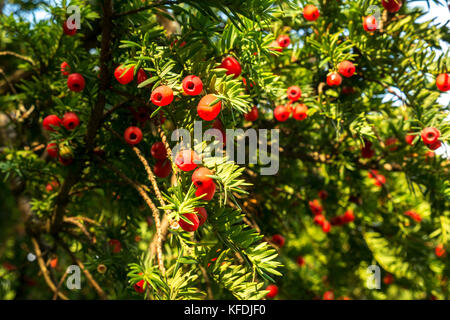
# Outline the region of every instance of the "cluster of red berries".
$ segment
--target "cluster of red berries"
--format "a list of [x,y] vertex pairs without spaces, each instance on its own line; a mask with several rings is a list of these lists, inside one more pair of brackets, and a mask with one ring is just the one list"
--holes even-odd
[[422,218],[416,211],[412,210],[409,210],[403,213],[407,216],[408,216],[414,220],[419,223],[421,222]]
[[336,226],[338,226],[346,224],[354,221],[355,217],[353,211],[350,209],[346,211],[345,212],[344,214],[333,217],[330,221],[331,225]]
[[374,180],[374,184],[379,187],[380,187],[386,183],[386,179],[384,175],[380,174],[379,173],[377,170],[370,170],[368,174],[368,177]]
[[[196,169],[192,174],[191,179],[194,185],[197,189],[195,193],[196,198],[202,196],[202,200],[210,201],[213,197],[216,190],[216,186],[212,177],[214,174],[211,170],[205,167],[198,167],[197,163],[200,159],[196,152],[190,149],[179,151],[175,158],[175,163],[180,170],[188,172]],[[195,208],[196,213],[189,213],[182,215],[193,224],[190,224],[182,219],[177,222],[183,230],[191,232],[194,231],[206,221],[207,215],[205,208]]]
[[285,105],[281,105],[277,106],[274,110],[274,116],[278,121],[283,122],[289,118],[291,114],[294,119],[301,121],[307,118],[307,113],[308,109],[306,105],[301,103],[294,106],[293,107],[293,103],[298,101],[301,97],[302,91],[298,86],[292,86],[287,89],[287,96],[290,101]]
[[[80,121],[77,115],[73,112],[68,112],[64,114],[62,119],[55,115],[50,115],[44,118],[42,125],[43,125],[44,130],[54,132],[59,129],[63,125],[66,130],[73,130],[80,125]],[[46,150],[49,156],[53,158],[57,158],[63,165],[67,165],[71,163],[73,159],[73,154],[72,150],[69,146],[61,144],[59,146],[55,143],[50,143],[46,145]]]
[[[369,16],[363,17],[363,29],[368,32],[372,32],[376,30],[378,27],[378,22],[375,17],[376,16],[370,15]],[[402,5],[402,1],[400,0],[383,0],[381,1],[383,6],[388,12],[393,13],[399,11]]]
[[60,185],[58,181],[54,180],[52,181],[46,185],[46,191],[48,192],[52,192],[56,190]]
[[81,92],[85,87],[85,80],[83,76],[81,74],[77,73],[70,73],[71,68],[69,64],[65,61],[61,63],[60,67],[61,73],[63,76],[67,76],[67,85],[70,91],[77,92]]
[[437,257],[441,257],[445,255],[446,251],[443,244],[438,244],[435,248],[435,253]]
[[331,225],[330,223],[325,217],[322,213],[323,212],[323,208],[319,201],[316,199],[312,201],[309,201],[309,207],[314,216],[314,223],[322,227],[322,231],[326,233],[328,233],[331,229]]
[[[134,72],[135,66],[130,66],[132,67],[127,68],[122,64],[115,68],[114,75],[116,79],[120,84],[125,85],[133,81],[134,77]],[[138,85],[148,79],[148,77],[146,73],[143,69],[139,69],[137,73],[137,81]]]
[[190,222],[185,221],[184,219],[180,218],[178,222],[180,226],[184,231],[191,232],[196,231],[199,227],[203,225],[207,219],[207,213],[205,208],[201,207],[196,207],[198,208],[194,208],[194,209],[196,213],[186,213],[182,216]]
[[421,137],[426,146],[431,150],[435,150],[439,148],[442,144],[440,140],[438,140],[440,136],[440,132],[437,128],[431,127],[425,127],[421,132]]
[[338,72],[332,72],[327,75],[327,77],[326,81],[329,86],[338,86],[342,83],[342,79],[341,75],[348,78],[352,76],[355,72],[356,69],[354,65],[351,61],[345,60],[337,64]]
[[159,142],[154,143],[151,148],[151,156],[156,159],[156,162],[153,168],[153,171],[156,176],[160,178],[167,178],[172,171],[172,168],[170,160],[168,159],[167,152],[166,148],[163,142],[159,141]]

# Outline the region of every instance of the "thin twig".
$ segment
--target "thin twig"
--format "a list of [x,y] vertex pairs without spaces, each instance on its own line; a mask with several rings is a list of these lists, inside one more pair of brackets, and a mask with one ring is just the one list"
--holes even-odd
[[42,254],[39,245],[37,241],[33,236],[31,240],[34,247],[39,266],[46,282],[47,284],[53,292],[57,294],[61,299],[65,300],[69,300],[67,296],[60,292],[58,290],[51,279],[49,272],[42,257]]

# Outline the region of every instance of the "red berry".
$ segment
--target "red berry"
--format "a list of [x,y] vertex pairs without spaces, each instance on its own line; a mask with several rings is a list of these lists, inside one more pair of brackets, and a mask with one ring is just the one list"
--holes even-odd
[[398,149],[398,139],[395,138],[395,137],[391,137],[387,139],[386,138],[385,145],[387,147],[392,146],[389,149],[390,152],[394,151]]
[[121,243],[120,241],[115,239],[111,239],[109,242],[109,244],[112,248],[113,253],[119,253],[121,250]]
[[323,200],[327,199],[328,195],[328,192],[325,190],[320,190],[318,193],[319,198],[321,198]]
[[437,128],[431,127],[427,127],[422,130],[421,133],[422,140],[423,140],[425,144],[432,144],[436,142],[440,136],[440,132]]
[[186,149],[186,150],[181,151],[176,155],[175,159],[175,163],[181,171],[191,171],[198,167],[196,162],[200,161],[199,160],[199,158],[196,152],[190,149]]
[[284,106],[282,105],[278,106],[274,109],[274,116],[278,121],[283,122],[287,120],[289,118],[290,114],[290,110]]
[[323,214],[317,214],[319,215],[315,215],[313,220],[315,224],[322,226],[323,226],[323,225],[326,220],[325,216],[321,215]]
[[320,215],[322,213],[323,209],[322,205],[321,205],[317,199],[316,199],[312,201],[309,201],[309,205],[311,212],[315,215]]
[[237,77],[241,74],[242,71],[240,63],[233,57],[231,56],[224,58],[220,66],[220,68],[228,69],[227,70],[226,74],[229,75],[233,74],[235,79]]
[[77,115],[73,112],[66,112],[63,117],[62,122],[64,126],[67,130],[72,130],[76,128],[79,125],[80,121]]
[[298,104],[298,105],[294,107],[293,112],[292,114],[294,119],[297,120],[301,121],[307,118],[307,113],[308,109],[306,105],[302,104]]
[[214,183],[207,187],[199,187],[195,193],[195,196],[198,197],[204,195],[206,195],[202,197],[201,200],[210,201],[213,197],[215,193],[216,189],[216,185]]
[[201,187],[204,188],[208,188],[214,183],[213,178],[209,177],[209,175],[214,175],[214,173],[209,169],[205,167],[202,167],[195,170],[192,176],[192,181],[197,188]]
[[58,258],[56,257],[50,260],[50,267],[52,268],[56,268],[58,264]]
[[221,101],[218,102],[212,105],[211,104],[218,99],[217,98],[214,94],[209,94],[205,96],[199,101],[197,108],[197,112],[200,118],[201,118],[206,121],[210,121],[215,119],[217,117],[221,110]]
[[226,133],[224,129],[224,127],[220,119],[216,118],[213,123],[212,126],[213,129],[216,129],[220,131],[221,136],[218,137],[218,141],[222,142],[225,147],[226,141]]
[[335,296],[334,298],[334,294],[333,291],[329,290],[331,291],[326,291],[323,295],[323,300],[334,300]]
[[189,220],[192,224],[190,224],[181,218],[180,218],[178,222],[180,226],[183,230],[188,232],[192,232],[197,230],[199,226],[199,219],[196,213],[186,213],[182,216]]
[[355,218],[354,215],[353,211],[349,209],[350,210],[347,210],[344,214],[342,218],[344,223],[348,223],[354,221]]
[[439,74],[436,79],[436,85],[439,90],[444,92],[450,90],[450,75],[447,73],[441,73],[443,74]]
[[435,150],[441,147],[442,144],[441,141],[437,140],[437,141],[431,144],[427,145],[430,150]]
[[164,160],[158,160],[154,166],[153,169],[154,174],[158,177],[161,178],[166,178],[171,173],[172,169],[171,163],[168,158]]
[[375,17],[373,16],[368,16],[364,18],[363,19],[363,26],[364,30],[369,32],[374,31],[378,28],[378,23]]
[[362,147],[361,151],[363,159],[364,158],[370,158],[374,156],[375,152],[375,151],[371,149],[372,147],[372,143],[370,141],[364,140],[364,147]]
[[338,86],[340,85],[342,81],[342,77],[336,72],[331,72],[327,77],[326,81],[329,86]]
[[80,92],[84,89],[85,85],[85,81],[82,75],[78,73],[74,73],[69,75],[67,81],[67,85],[69,89],[70,90],[74,92]]
[[137,83],[140,84],[148,79],[148,77],[146,73],[143,69],[139,69],[137,73]]
[[53,158],[57,158],[58,156],[58,148],[56,143],[51,143],[47,145],[46,150],[49,156]]
[[421,223],[422,218],[416,211],[412,210],[409,210],[403,213],[408,216],[417,222]]
[[65,62],[62,62],[60,67],[62,75],[67,76],[69,75],[70,71],[70,67],[67,62],[63,61]]
[[173,91],[170,87],[163,85],[158,87],[151,93],[151,97],[152,103],[156,105],[157,106],[165,106],[169,104],[173,101],[174,98]]
[[153,144],[151,148],[151,156],[156,159],[159,160],[163,160],[167,158],[167,151],[163,142],[157,142]]
[[306,263],[305,259],[301,256],[298,256],[296,260],[297,264],[300,266],[304,266]]
[[269,45],[269,49],[273,51],[283,52],[282,51],[282,49],[278,42],[275,40],[276,41],[272,41]]
[[45,117],[43,121],[43,128],[48,131],[55,131],[55,127],[60,127],[60,126],[62,122],[60,118],[58,116],[54,115],[50,115],[46,117]]
[[392,13],[399,11],[402,5],[402,1],[400,0],[382,0],[382,4],[385,9],[389,12]]
[[446,250],[444,248],[443,244],[438,244],[435,249],[435,253],[437,257],[439,257],[443,256],[446,252]]
[[257,120],[259,115],[258,112],[258,110],[256,106],[254,106],[251,110],[251,111],[245,114],[244,115],[245,120],[249,121],[253,121],[252,122]]
[[302,93],[301,89],[297,86],[292,86],[287,89],[287,95],[288,99],[293,100],[291,101],[296,101],[300,98]]
[[73,29],[69,29],[69,27],[67,23],[67,21],[65,21],[63,25],[63,30],[66,35],[72,36],[76,34],[77,30],[76,26],[75,28],[74,26]]
[[202,207],[197,207],[199,208],[194,208],[194,209],[197,213],[199,221],[199,227],[203,225],[206,222],[207,218],[207,213],[206,209]]
[[269,285],[265,289],[269,291],[266,296],[266,297],[270,298],[274,298],[278,293],[278,287],[275,285],[271,285],[273,284]]
[[284,246],[285,242],[285,238],[282,235],[278,234],[274,234],[276,235],[273,235],[271,241],[272,239],[272,242],[276,244],[280,248]]
[[407,144],[412,145],[413,145],[413,142],[415,138],[415,135],[408,134],[405,136],[405,140]]
[[143,135],[141,129],[137,127],[135,127],[131,126],[127,128],[124,133],[124,137],[127,143],[131,145],[134,145],[139,143],[142,139]]
[[115,68],[114,75],[117,81],[122,84],[125,85],[129,83],[133,80],[134,76],[134,66],[127,68],[123,65],[119,65],[116,69]]
[[203,89],[203,84],[201,80],[198,76],[192,75],[185,77],[182,82],[183,91],[187,94],[193,96],[195,96],[201,93]]
[[143,280],[138,281],[135,285],[134,283],[134,290],[138,293],[144,293],[145,289],[144,290],[144,285],[145,281]]
[[324,221],[323,226],[322,224],[322,228],[323,232],[328,233],[331,229],[331,225],[328,221]]
[[278,36],[277,40],[276,40],[279,46],[285,48],[283,47],[288,47],[291,41],[289,36],[285,35],[281,35],[279,36]]
[[346,60],[341,62],[338,64],[338,69],[339,73],[345,77],[351,77],[355,72],[355,67],[353,63],[350,61]]
[[54,191],[57,187],[58,189],[59,185],[58,181],[53,181],[49,183],[46,186],[46,191],[49,192]]
[[384,276],[383,281],[386,285],[392,284],[394,282],[394,278],[392,274],[388,274]]
[[319,10],[316,6],[309,4],[305,6],[303,10],[303,15],[306,20],[310,21],[314,21],[318,19],[320,15]]

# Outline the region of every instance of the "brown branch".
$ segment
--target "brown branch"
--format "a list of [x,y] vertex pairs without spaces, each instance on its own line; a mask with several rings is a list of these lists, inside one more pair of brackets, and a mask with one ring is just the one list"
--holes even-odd
[[[112,14],[112,0],[105,0],[103,8],[102,35],[100,57],[100,86],[96,104],[92,110],[87,126],[87,131],[85,139],[85,150],[88,155],[94,146],[94,141],[98,130],[102,122],[104,109],[106,102],[106,92],[110,87],[110,77],[108,65],[110,58],[111,48]],[[56,233],[59,229],[63,221],[63,217],[70,198],[69,194],[72,188],[79,180],[84,165],[80,163],[73,165],[76,167],[71,170],[64,181],[59,193],[55,199],[55,209],[51,220],[50,231]]]
[[101,298],[101,299],[106,300],[107,296],[103,290],[96,281],[90,273],[85,267],[83,263],[73,254],[64,242],[60,239],[59,239],[58,243],[66,250],[71,257],[74,262],[78,265],[85,275],[88,281],[88,282],[94,289]]
[[47,284],[53,292],[57,294],[60,298],[65,300],[69,300],[67,296],[60,292],[58,290],[54,284],[50,277],[49,272],[42,257],[42,254],[39,245],[37,241],[33,236],[31,239],[35,251],[39,266],[46,282]]
[[32,64],[33,65],[35,65],[35,62],[30,58],[19,54],[11,51],[0,51],[0,56],[10,55],[20,59],[28,62]]
[[64,273],[59,282],[56,288],[58,290],[54,293],[53,300],[56,300],[57,299],[57,295],[62,284],[66,278],[68,274],[67,270],[69,269],[66,269],[65,273]]
[[102,163],[108,168],[113,171],[122,179],[129,184],[135,188],[146,203],[148,205],[152,212],[155,223],[157,238],[156,243],[156,247],[158,264],[160,271],[164,276],[165,273],[165,268],[163,263],[162,250],[161,246],[162,242],[161,223],[159,215],[159,211],[142,186],[138,183],[129,178],[123,173],[118,169],[104,160],[97,156],[96,155],[96,159]]

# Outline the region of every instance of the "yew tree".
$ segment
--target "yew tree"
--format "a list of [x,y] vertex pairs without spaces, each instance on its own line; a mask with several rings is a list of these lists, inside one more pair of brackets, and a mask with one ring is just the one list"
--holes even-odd
[[[429,21],[417,21],[427,11],[406,0],[219,0],[215,1],[173,0],[12,1],[0,1],[0,251],[0,299],[325,299],[447,299],[449,295],[450,180],[447,148],[450,135],[448,93],[450,85],[449,29]],[[227,156],[234,147],[247,152],[244,160]],[[78,267],[81,287],[69,286]],[[268,150],[251,148],[266,137]],[[444,12],[449,10],[445,2],[433,0]],[[220,133],[214,137],[195,134],[201,125],[201,133]],[[267,173],[268,162],[277,170]]]

